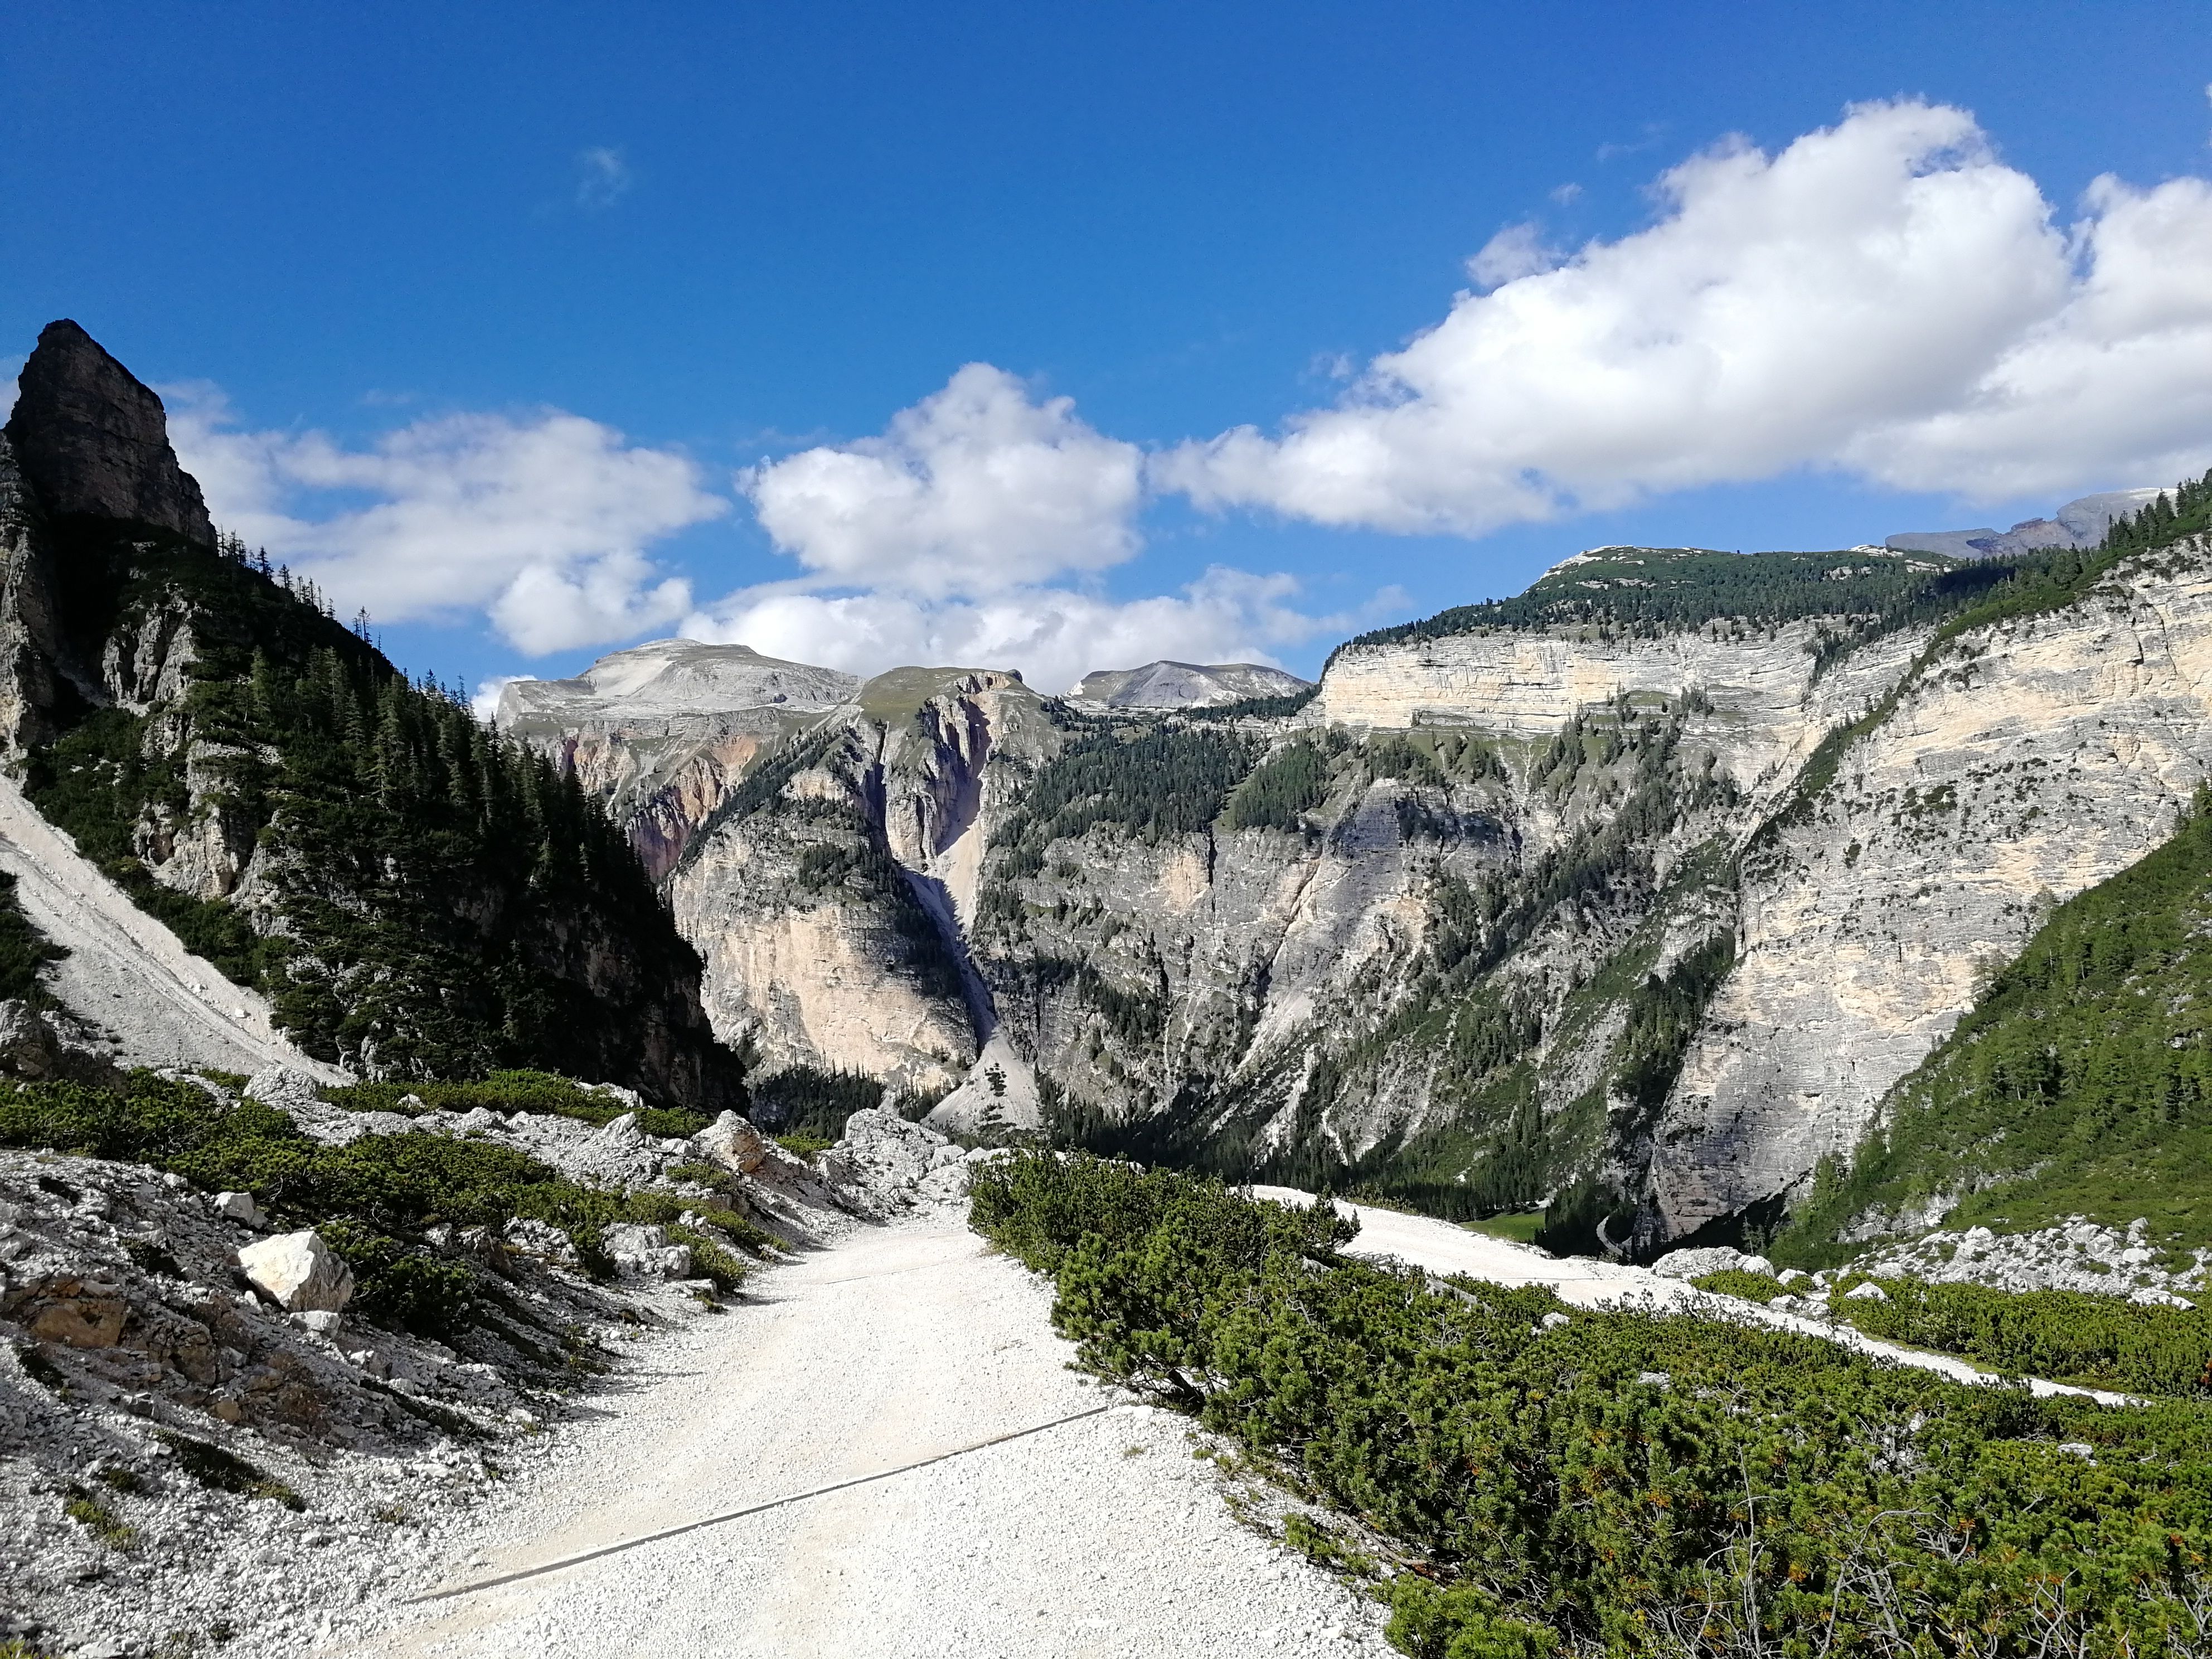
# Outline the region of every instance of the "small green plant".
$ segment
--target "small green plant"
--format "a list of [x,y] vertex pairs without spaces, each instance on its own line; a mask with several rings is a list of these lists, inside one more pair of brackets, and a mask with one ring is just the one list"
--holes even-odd
[[1293,1512],[1284,1517],[1284,1542],[1318,1566],[1362,1578],[1373,1577],[1378,1569],[1373,1558],[1348,1546],[1333,1532],[1304,1513]]
[[109,1547],[121,1549],[128,1547],[137,1537],[136,1529],[125,1523],[83,1487],[71,1484],[64,1506],[66,1516],[84,1526]]
[[270,1500],[299,1512],[307,1506],[295,1491],[252,1462],[212,1443],[173,1431],[156,1431],[156,1437],[171,1449],[179,1467],[198,1484],[210,1489]]
[[98,1470],[94,1478],[114,1490],[128,1494],[138,1493],[145,1488],[146,1484],[143,1478],[131,1469],[111,1464]]
[[797,1157],[807,1159],[835,1145],[835,1141],[816,1135],[795,1133],[775,1136],[775,1142],[787,1152]]

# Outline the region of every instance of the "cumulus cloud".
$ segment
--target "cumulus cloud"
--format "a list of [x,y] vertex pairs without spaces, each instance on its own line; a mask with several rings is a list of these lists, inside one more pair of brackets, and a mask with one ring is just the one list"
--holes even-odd
[[1072,398],[1033,399],[1020,380],[986,363],[971,363],[959,369],[943,389],[895,416],[884,435],[839,447],[818,447],[747,471],[738,480],[772,539],[817,577],[840,584],[884,586],[917,595],[984,594],[1105,568],[1130,558],[1139,545],[1132,521],[1142,495],[1142,456],[1136,446],[1103,436],[1075,416]]
[[1177,593],[1121,602],[1066,588],[1007,588],[981,598],[936,599],[884,590],[835,597],[773,587],[741,592],[687,618],[681,631],[690,638],[748,645],[767,654],[869,674],[906,664],[1019,668],[1029,683],[1050,694],[1062,693],[1093,668],[1132,666],[1162,658],[1197,661],[1277,661],[1276,652],[1352,626],[1376,611],[1401,609],[1403,595],[1386,591],[1357,618],[1306,615],[1294,606],[1299,585],[1287,574],[1260,575],[1216,567]]
[[621,149],[605,147],[592,147],[580,151],[575,158],[577,184],[574,198],[578,206],[586,211],[600,211],[611,207],[629,191],[635,180]]
[[2180,179],[2145,192],[2101,179],[2064,229],[2033,179],[2001,162],[1971,116],[1955,108],[1901,101],[1865,105],[1771,156],[1739,141],[1722,144],[1664,173],[1655,188],[1661,214],[1647,229],[1555,259],[1532,226],[1502,232],[1470,264],[1488,291],[1461,293],[1443,320],[1400,350],[1378,357],[1333,406],[1297,414],[1273,436],[1249,425],[1155,458],[1152,479],[1209,507],[1249,505],[1333,525],[1469,534],[1584,508],[1614,508],[1667,489],[1765,478],[1805,466],[1842,469],[1879,484],[1989,499],[2176,476],[2212,459],[2212,198],[2203,180]]
[[169,388],[171,434],[185,466],[199,478],[217,522],[313,577],[345,611],[363,606],[385,623],[486,612],[504,638],[532,656],[629,636],[677,622],[693,605],[689,583],[656,570],[645,550],[673,532],[727,513],[730,502],[704,489],[696,464],[678,453],[629,445],[612,428],[555,410],[520,416],[463,414],[423,419],[388,434],[367,448],[348,448],[323,434],[241,431],[212,387]]

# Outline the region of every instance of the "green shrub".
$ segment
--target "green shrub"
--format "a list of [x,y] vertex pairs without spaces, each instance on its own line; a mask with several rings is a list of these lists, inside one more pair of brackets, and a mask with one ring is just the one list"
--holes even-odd
[[1725,1269],[1697,1277],[1691,1281],[1696,1288],[1744,1300],[1765,1304],[1784,1293],[1786,1287],[1771,1275],[1737,1269]]
[[2029,1375],[2146,1395],[2212,1398],[2212,1316],[2193,1310],[2134,1304],[2117,1297],[2064,1291],[2010,1292],[1972,1284],[1933,1284],[1893,1278],[1875,1279],[1887,1299],[1853,1300],[1844,1293],[1868,1279],[1853,1273],[1838,1279],[1831,1299],[1832,1315],[1871,1336],[1953,1354],[2008,1374]]
[[1358,1516],[1437,1577],[1395,1585],[1391,1635],[1410,1654],[1534,1656],[1568,1647],[1581,1654],[1976,1656],[1976,1659],[2166,1652],[2212,1599],[2212,1411],[2190,1401],[2118,1410],[1880,1363],[1817,1337],[1644,1310],[1587,1310],[1553,1328],[1544,1319],[1561,1305],[1548,1291],[1383,1269],[1336,1255],[1343,1225],[1287,1212],[1176,1174],[1030,1156],[978,1173],[971,1224],[1011,1254],[1056,1276],[1055,1326],[1078,1343],[1079,1363],[1181,1406],[1257,1456],[1283,1461],[1331,1506]]
[[467,1327],[477,1301],[476,1276],[465,1265],[441,1259],[356,1223],[339,1221],[322,1224],[317,1230],[325,1243],[344,1260],[356,1275],[356,1291],[349,1307],[374,1323],[448,1341]]
[[124,1523],[113,1512],[81,1486],[72,1484],[64,1506],[66,1516],[88,1528],[103,1543],[116,1549],[126,1548],[136,1538],[136,1529]]

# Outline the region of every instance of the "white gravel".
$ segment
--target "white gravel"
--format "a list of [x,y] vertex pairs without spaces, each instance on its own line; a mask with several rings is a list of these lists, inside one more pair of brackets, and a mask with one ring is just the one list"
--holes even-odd
[[444,1601],[383,1607],[317,1651],[384,1656],[875,1656],[928,1659],[1389,1654],[1376,1604],[1237,1519],[1230,1500],[1279,1510],[1281,1496],[1223,1476],[1182,1419],[1139,1404],[1067,1369],[1073,1349],[1049,1330],[1049,1285],[985,1249],[951,1211],[867,1231],[796,1266],[759,1275],[747,1303],[666,1340],[605,1399],[603,1419],[559,1431],[554,1455],[461,1534],[439,1579],[402,1585],[403,1595],[495,1577],[788,1494],[900,1466],[1108,1403],[1110,1412],[870,1483]]

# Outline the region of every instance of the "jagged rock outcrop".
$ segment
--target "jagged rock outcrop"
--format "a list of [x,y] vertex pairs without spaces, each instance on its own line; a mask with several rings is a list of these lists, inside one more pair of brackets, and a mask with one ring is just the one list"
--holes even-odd
[[216,537],[198,482],[182,470],[167,434],[166,412],[161,399],[70,319],[49,323],[18,376],[19,394],[6,429],[19,465],[48,514],[58,520],[84,517],[111,525],[170,533],[211,547]]
[[1163,659],[1130,670],[1092,670],[1070,692],[1071,698],[1117,709],[1152,710],[1218,706],[1247,699],[1287,696],[1311,690],[1313,684],[1278,668],[1249,663],[1197,665]]
[[514,680],[503,688],[494,720],[500,729],[557,758],[629,825],[632,841],[650,873],[659,879],[681,857],[692,835],[754,763],[855,695],[860,677],[762,656],[747,647],[671,639],[654,641],[603,658],[573,680]]
[[811,738],[758,764],[732,808],[712,815],[665,884],[672,915],[705,960],[705,1000],[724,1042],[751,1046],[764,1073],[792,1066],[857,1070],[915,1093],[943,1094],[963,1078],[994,1025],[989,998],[966,957],[963,927],[974,908],[990,823],[1058,738],[1042,700],[1014,675],[989,670],[895,671],[870,681]]
[[2019,521],[2004,532],[1988,526],[1960,531],[1893,534],[1884,539],[1891,550],[1929,552],[1960,558],[1997,557],[2049,547],[2087,548],[2100,543],[2115,520],[2139,511],[2161,493],[2158,488],[2148,487],[2095,494],[2064,503],[2049,517]]

